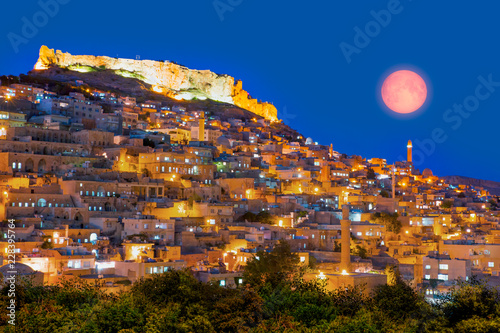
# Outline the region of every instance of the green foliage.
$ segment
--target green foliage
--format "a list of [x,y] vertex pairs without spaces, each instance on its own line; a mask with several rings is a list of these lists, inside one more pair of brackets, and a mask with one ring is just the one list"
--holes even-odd
[[442,203],[441,208],[446,209],[452,208],[453,206],[453,201],[449,200],[446,200]]
[[490,286],[474,277],[467,281],[460,280],[457,285],[453,287],[451,291],[444,296],[441,306],[444,315],[452,325],[464,320],[468,320],[474,317],[487,318],[497,317],[500,313],[500,290]]
[[302,217],[306,217],[308,213],[307,211],[300,211],[297,213],[297,217],[299,218]]
[[399,279],[394,285],[381,285],[376,288],[373,295],[373,305],[387,315],[392,321],[404,320],[419,314],[415,312],[418,312],[425,302],[422,295],[418,294],[415,290],[406,283]]
[[500,332],[500,319],[496,318],[492,320],[486,318],[482,318],[477,316],[472,317],[472,318],[464,320],[458,323],[454,329],[454,332],[461,333],[496,333]]
[[274,224],[274,220],[271,214],[267,211],[261,211],[257,214],[252,213],[247,211],[236,220],[243,223],[246,219],[249,222],[256,222],[268,224]]
[[141,171],[143,176],[146,177],[150,177],[151,175],[150,171],[146,168],[143,168]]
[[384,198],[388,198],[390,197],[389,193],[385,190],[383,190],[385,189],[381,190],[380,195],[381,196]]
[[252,287],[258,290],[268,284],[273,288],[284,283],[291,283],[299,280],[302,276],[303,271],[300,265],[299,267],[300,259],[298,255],[291,252],[290,246],[285,240],[280,240],[271,252],[259,251],[252,259],[248,261],[244,271],[243,277],[244,281]]
[[53,247],[53,243],[48,241],[49,240],[46,240],[42,243],[41,248],[44,249],[52,249]]
[[263,210],[258,213],[256,217],[257,222],[268,224],[273,224],[274,222],[272,216],[269,212],[270,211]]
[[334,247],[333,252],[341,252],[341,243],[340,241],[336,241],[335,239],[334,243]]
[[[189,271],[171,271],[161,274],[154,274],[135,283],[129,291],[108,295],[97,285],[85,283],[77,279],[65,280],[58,286],[35,286],[29,280],[18,283],[16,287],[17,310],[15,328],[7,323],[6,310],[0,313],[0,332],[63,332],[106,333],[215,332],[428,332],[492,333],[500,331],[500,294],[495,288],[475,279],[469,282],[461,281],[435,306],[424,301],[423,295],[413,289],[403,281],[394,267],[389,266],[386,271],[390,278],[390,284],[378,286],[368,295],[362,287],[348,287],[330,291],[326,289],[327,283],[323,280],[304,281],[295,257],[285,242],[276,245],[273,251],[267,254],[261,253],[259,259],[275,266],[267,267],[254,261],[253,277],[246,270],[246,285],[233,289],[199,282]],[[5,309],[9,301],[7,286],[0,289],[0,306]],[[257,293],[252,286],[252,281],[257,281]],[[257,277],[256,271],[261,272],[261,279]]]
[[366,248],[363,247],[359,245],[355,245],[357,246],[353,249],[351,249],[352,254],[360,257],[363,259],[369,258],[368,257]]
[[492,208],[496,208],[498,207],[498,203],[497,200],[493,199],[490,199],[488,202],[488,204],[489,202]]
[[377,223],[379,223],[385,225],[388,232],[400,233],[402,226],[401,222],[399,221],[399,217],[398,213],[393,213],[377,212],[372,215],[372,219]]

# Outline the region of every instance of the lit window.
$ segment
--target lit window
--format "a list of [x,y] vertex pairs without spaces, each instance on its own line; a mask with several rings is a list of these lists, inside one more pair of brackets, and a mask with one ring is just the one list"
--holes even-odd
[[426,264],[425,269],[431,269],[431,265],[427,265]]
[[488,267],[494,267],[494,262],[488,262]]
[[362,232],[357,232],[357,236],[362,236]]
[[448,270],[448,264],[439,264],[439,269],[444,270]]
[[424,279],[429,280],[431,278],[430,275],[426,275],[425,274]]
[[220,280],[220,286],[222,287],[226,286],[226,281],[224,280]]
[[441,280],[447,281],[448,279],[448,275],[446,274],[438,274],[438,279]]

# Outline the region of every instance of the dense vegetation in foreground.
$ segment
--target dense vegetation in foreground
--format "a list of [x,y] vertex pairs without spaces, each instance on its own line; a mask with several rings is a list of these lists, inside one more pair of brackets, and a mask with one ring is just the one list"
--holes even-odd
[[[423,297],[395,276],[390,285],[381,286],[369,296],[364,296],[360,289],[339,290],[334,292],[326,291],[321,282],[304,282],[295,262],[296,258],[288,252],[285,245],[268,254],[262,253],[259,262],[252,261],[244,276],[249,284],[236,290],[198,282],[189,271],[172,271],[140,281],[133,285],[130,291],[114,295],[106,295],[100,287],[76,281],[67,281],[58,286],[43,286],[19,285],[17,291],[16,327],[7,324],[6,309],[8,303],[7,288],[1,290],[0,300],[2,309],[0,323],[4,332],[118,332],[123,333],[144,332],[148,333],[169,332],[372,332],[500,332],[500,292],[478,281],[461,282],[437,304],[431,305],[424,301]],[[272,262],[276,263],[272,269],[266,269]]]

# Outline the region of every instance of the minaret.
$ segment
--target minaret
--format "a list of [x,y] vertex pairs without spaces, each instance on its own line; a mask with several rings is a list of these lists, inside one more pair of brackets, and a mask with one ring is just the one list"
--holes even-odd
[[412,163],[412,142],[413,141],[409,140],[407,146],[407,161],[408,163]]
[[205,141],[204,135],[205,127],[205,120],[204,111],[202,111],[199,118],[199,141]]
[[395,199],[395,172],[396,170],[394,166],[392,169],[392,198]]
[[350,230],[351,222],[349,219],[349,206],[345,204],[342,208],[341,233],[341,255],[340,272],[343,274],[350,273],[351,271],[350,244]]
[[395,175],[396,169],[397,168],[393,167],[392,178],[392,192],[393,208],[395,212],[397,212],[398,202],[397,204],[396,197],[396,190],[395,192],[396,184],[396,179]]

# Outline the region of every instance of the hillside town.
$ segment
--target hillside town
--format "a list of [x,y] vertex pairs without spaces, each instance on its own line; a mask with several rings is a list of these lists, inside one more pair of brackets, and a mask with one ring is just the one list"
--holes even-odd
[[388,268],[396,268],[401,276],[431,299],[448,290],[456,279],[468,280],[475,275],[498,284],[500,269],[500,221],[498,196],[481,187],[447,182],[428,169],[418,170],[412,163],[412,142],[401,142],[401,152],[406,151],[407,159],[390,164],[382,157],[367,158],[337,152],[334,144],[324,146],[303,136],[279,121],[258,116],[232,117],[173,99],[153,100],[100,90],[78,80],[54,89],[39,84],[13,83],[17,78],[2,77],[0,92],[0,211],[2,223],[0,250],[3,256],[0,272],[8,276],[7,256],[15,255],[17,275],[32,277],[39,284],[54,284],[66,277],[73,277],[101,285],[110,291],[122,290],[142,278],[172,270],[190,269],[198,280],[232,288],[244,283],[242,273],[247,262],[260,251],[270,251],[283,238],[300,257],[300,264],[309,267],[306,279],[328,279],[332,289],[345,284],[365,284],[368,288],[387,282]]

